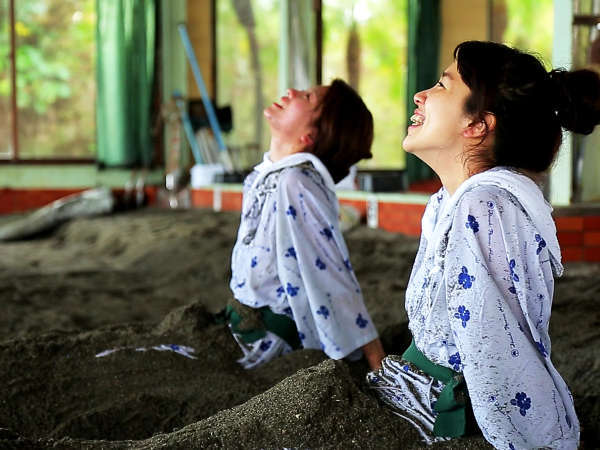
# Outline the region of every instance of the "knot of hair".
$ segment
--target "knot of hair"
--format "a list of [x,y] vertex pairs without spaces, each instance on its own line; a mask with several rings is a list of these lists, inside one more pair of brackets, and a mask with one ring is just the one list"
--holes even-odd
[[597,73],[591,70],[583,69],[570,72],[564,69],[555,69],[548,73],[547,87],[548,98],[552,100],[554,111],[562,127],[571,131],[582,134],[590,134],[600,121],[600,78]]

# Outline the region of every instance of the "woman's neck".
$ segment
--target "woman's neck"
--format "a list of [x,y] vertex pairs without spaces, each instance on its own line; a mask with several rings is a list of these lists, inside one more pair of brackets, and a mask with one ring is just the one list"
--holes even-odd
[[304,147],[296,143],[289,142],[288,140],[282,139],[272,136],[271,138],[269,150],[269,157],[272,162],[276,162],[280,160],[289,155],[301,152],[304,150]]
[[474,174],[470,172],[468,166],[463,159],[463,153],[461,149],[452,149],[447,148],[439,150],[419,153],[415,154],[432,169],[438,176],[442,184],[451,196],[464,181]]
[[462,166],[458,168],[452,168],[455,170],[447,170],[436,172],[440,178],[442,184],[449,194],[453,195],[463,182],[467,180],[473,174],[469,174]]

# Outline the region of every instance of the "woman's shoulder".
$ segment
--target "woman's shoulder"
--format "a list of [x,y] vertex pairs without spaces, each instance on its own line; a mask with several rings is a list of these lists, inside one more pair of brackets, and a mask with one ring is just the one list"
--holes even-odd
[[515,222],[519,222],[526,219],[528,215],[526,210],[515,194],[505,187],[494,185],[476,185],[466,191],[457,199],[454,211],[454,216],[462,216],[465,214],[469,214],[473,216],[497,216],[504,220],[509,220]]
[[457,203],[466,203],[477,202],[483,199],[495,197],[501,201],[515,196],[510,191],[510,190],[505,187],[494,185],[475,185],[464,191],[461,196],[457,199]]
[[311,162],[307,161],[302,163],[281,169],[279,176],[280,183],[283,185],[294,186],[301,188],[309,189],[312,187],[317,187],[327,189],[329,190],[323,176],[314,166]]

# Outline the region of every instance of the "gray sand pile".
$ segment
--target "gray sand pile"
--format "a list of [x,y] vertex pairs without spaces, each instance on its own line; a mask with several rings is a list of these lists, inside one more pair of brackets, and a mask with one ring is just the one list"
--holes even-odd
[[[0,318],[0,448],[30,449],[171,448],[261,448],[306,447],[361,448],[423,448],[415,431],[406,422],[379,405],[364,386],[365,363],[333,362],[320,351],[299,350],[248,373],[235,364],[240,352],[225,326],[214,321],[212,314],[222,308],[228,298],[229,259],[238,221],[237,213],[150,210],[71,222],[36,240],[0,244],[0,296],[4,311]],[[571,387],[583,429],[583,448],[597,448],[600,441],[600,381],[597,376],[600,366],[600,281],[600,265],[568,265],[566,275],[558,284],[551,325],[552,359]],[[403,305],[406,286],[417,247],[417,240],[359,226],[346,234],[354,268],[363,289],[367,303],[389,353],[400,353],[410,340]],[[434,449],[491,448],[478,435],[434,445]]]

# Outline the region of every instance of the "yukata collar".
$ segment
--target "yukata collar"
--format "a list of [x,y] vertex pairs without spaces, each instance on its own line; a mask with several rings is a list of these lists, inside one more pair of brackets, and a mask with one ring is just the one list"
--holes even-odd
[[263,172],[268,169],[268,168],[274,164],[270,158],[269,153],[270,152],[265,152],[263,156],[263,161],[254,167],[254,170],[258,172],[259,174]]
[[287,167],[296,166],[305,162],[310,162],[322,177],[327,188],[335,192],[335,185],[329,172],[320,159],[311,153],[300,152],[285,157],[275,163],[271,161],[267,153],[263,156],[263,161],[253,169],[259,171],[259,173],[253,183],[253,188],[257,185],[269,174]]
[[556,227],[551,214],[553,209],[551,205],[546,201],[539,186],[530,178],[509,167],[496,167],[470,177],[459,186],[451,197],[443,187],[437,196],[443,193],[446,198],[439,213],[440,222],[445,221],[444,228],[450,228],[453,212],[463,195],[477,186],[494,186],[499,187],[511,193],[525,210],[546,243],[553,260],[554,271],[559,277],[563,271],[561,263],[561,252],[556,233]]

